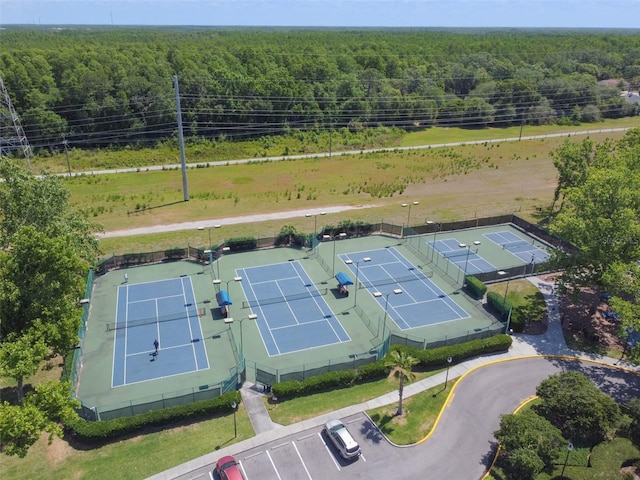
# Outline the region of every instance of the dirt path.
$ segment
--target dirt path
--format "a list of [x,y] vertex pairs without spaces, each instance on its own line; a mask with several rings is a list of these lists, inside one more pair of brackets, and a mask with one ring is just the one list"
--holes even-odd
[[207,228],[225,225],[238,224],[242,224],[272,220],[278,220],[292,218],[299,218],[309,214],[312,215],[318,215],[322,213],[337,213],[346,211],[373,208],[380,206],[378,204],[368,205],[350,206],[346,205],[330,206],[319,209],[303,209],[284,211],[265,214],[260,214],[202,220],[162,225],[149,226],[131,229],[110,231],[99,235],[102,238],[110,238],[174,231],[188,230],[200,228]]

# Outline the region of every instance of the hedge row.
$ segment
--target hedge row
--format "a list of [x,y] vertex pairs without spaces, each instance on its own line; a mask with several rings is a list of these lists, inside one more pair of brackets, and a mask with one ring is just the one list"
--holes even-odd
[[90,422],[79,418],[75,421],[65,426],[66,430],[81,440],[88,443],[101,443],[114,440],[132,434],[137,433],[149,427],[160,427],[188,419],[196,419],[212,415],[228,413],[232,411],[231,402],[240,403],[241,397],[239,391],[233,391],[212,399],[195,402],[188,404],[149,412],[133,416],[94,422]]
[[467,292],[475,299],[482,299],[487,290],[487,286],[480,280],[474,276],[468,276],[464,278]]
[[490,308],[494,311],[498,313],[503,321],[506,321],[510,310],[512,309],[512,304],[506,300],[504,296],[496,292],[489,292],[487,295],[487,303]]
[[450,356],[454,364],[482,354],[491,353],[508,350],[512,343],[512,338],[508,335],[501,334],[488,338],[475,340],[459,344],[426,350],[422,350],[407,346],[401,345],[393,345],[392,349],[406,352],[419,360],[419,366],[426,368],[440,368],[447,365],[447,360]]
[[509,329],[515,332],[521,332],[524,330],[525,320],[521,312],[518,308],[513,306],[510,302],[506,300],[504,296],[494,292],[489,292],[487,295],[487,302],[490,308],[496,312],[497,312],[500,318],[503,322],[507,322],[509,319]]
[[252,250],[256,249],[257,245],[257,240],[253,237],[238,237],[227,239],[225,243],[233,252],[240,251]]
[[[279,400],[283,400],[307,395],[338,388],[343,388],[373,380],[385,377],[391,368],[386,365],[386,358],[376,362],[353,369],[342,371],[330,372],[312,377],[301,381],[294,380],[275,384],[272,388],[272,392]],[[419,360],[422,367],[429,368],[438,368],[447,365],[447,358],[452,357],[456,363],[469,358],[482,354],[508,350],[511,346],[512,340],[509,335],[497,335],[490,338],[476,340],[460,344],[428,350],[423,350],[401,345],[392,345],[391,350],[405,351]]]

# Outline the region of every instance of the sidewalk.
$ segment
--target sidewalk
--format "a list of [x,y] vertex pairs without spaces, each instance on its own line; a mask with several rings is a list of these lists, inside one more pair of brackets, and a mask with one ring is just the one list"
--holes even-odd
[[[212,463],[222,456],[235,454],[261,445],[268,442],[321,425],[331,418],[341,418],[360,413],[367,410],[391,404],[398,401],[398,392],[394,391],[360,404],[350,406],[287,426],[283,426],[272,422],[262,400],[262,391],[252,384],[246,384],[240,391],[256,435],[253,437],[192,460],[150,477],[150,480],[170,480]],[[543,335],[533,336],[514,334],[512,347],[507,352],[479,357],[451,366],[448,373],[449,380],[453,380],[478,367],[492,363],[516,358],[540,355],[558,355],[593,360],[612,365],[618,364],[631,370],[640,371],[638,367],[613,358],[573,351],[567,347],[562,333],[557,302],[553,284],[543,281],[537,277],[529,277],[530,281],[539,288],[546,301],[549,315],[547,332]],[[417,382],[404,386],[404,397],[407,398],[444,383],[446,373],[442,372]]]

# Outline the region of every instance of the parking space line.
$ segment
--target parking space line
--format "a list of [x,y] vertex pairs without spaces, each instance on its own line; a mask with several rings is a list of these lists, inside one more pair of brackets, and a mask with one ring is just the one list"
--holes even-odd
[[323,437],[322,436],[321,432],[317,432],[317,433],[327,452],[330,457],[333,461],[336,467],[339,471],[341,470],[340,466],[331,452]]
[[288,445],[290,443],[288,442],[281,444],[273,446],[272,448],[271,446],[271,450],[274,450]]
[[209,476],[211,480],[215,480],[214,479],[212,471],[209,471]]
[[301,455],[295,443],[296,442],[291,442],[302,464],[309,479],[310,480],[312,480],[312,478]]
[[249,459],[262,454],[264,453],[262,450],[251,455],[244,457],[245,460]]
[[268,451],[264,452],[266,453],[279,480],[282,480],[281,476],[280,476],[278,471],[273,460],[270,455]]
[[314,433],[310,433],[310,434],[304,436],[297,439],[298,441],[306,439],[314,436]]
[[366,457],[365,459],[364,453],[363,455],[361,452],[360,457],[365,463],[366,461]]
[[249,480],[249,478],[244,468],[242,463],[239,461],[238,463],[242,472],[242,473],[244,476],[245,480]]
[[347,422],[346,421],[347,425],[349,425],[353,423],[359,422],[359,421],[363,420],[364,417],[360,417],[356,418]]

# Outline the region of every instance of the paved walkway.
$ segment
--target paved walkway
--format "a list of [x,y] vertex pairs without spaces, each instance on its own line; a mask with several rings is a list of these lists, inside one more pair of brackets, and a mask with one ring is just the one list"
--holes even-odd
[[[394,391],[363,403],[347,407],[290,425],[284,426],[272,422],[262,400],[262,389],[247,383],[240,391],[256,435],[251,438],[200,457],[150,477],[151,480],[170,480],[212,463],[225,454],[233,455],[274,440],[324,424],[328,419],[345,417],[394,403],[398,401],[398,393]],[[513,334],[513,345],[508,352],[483,356],[454,365],[448,370],[449,379],[455,379],[478,367],[498,361],[538,355],[560,355],[593,360],[612,365],[616,364],[635,371],[640,371],[639,367],[614,358],[570,350],[566,345],[560,322],[557,300],[553,284],[542,280],[538,277],[529,277],[530,281],[539,288],[545,299],[549,315],[548,330],[544,335],[532,336]],[[405,386],[404,391],[405,398],[409,397],[444,383],[446,372],[442,372],[417,382]]]

